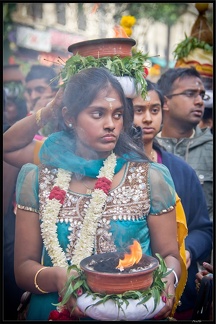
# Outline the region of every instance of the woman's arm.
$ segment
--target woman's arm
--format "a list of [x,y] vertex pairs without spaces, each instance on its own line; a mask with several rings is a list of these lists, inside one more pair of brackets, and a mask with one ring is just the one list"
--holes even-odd
[[4,133],[3,138],[3,157],[4,161],[12,165],[20,168],[24,164],[30,162],[31,164],[34,160],[34,155],[35,141],[33,139],[38,130],[57,115],[58,110],[61,108],[64,89],[60,88],[57,93],[54,99],[47,104],[47,105],[39,110],[35,113],[20,120],[13,125]]
[[[42,246],[42,240],[40,231],[39,216],[37,213],[24,210],[17,208],[16,224],[15,235],[15,251],[14,264],[15,276],[17,284],[23,289],[37,294],[41,293],[36,287],[34,283],[34,279],[37,271],[43,267],[41,264]],[[66,273],[66,269],[57,267],[48,267],[38,274],[37,279],[37,283],[40,288],[45,291],[49,292],[53,292],[57,291],[60,293],[64,286],[67,277]]]
[[13,197],[15,189],[16,181],[19,170],[19,169],[3,161],[3,215],[5,216],[8,211],[9,206],[11,209],[12,207],[11,205],[13,201]]
[[160,215],[150,215],[148,218],[148,223],[150,234],[151,246],[153,254],[158,253],[162,256],[166,264],[167,268],[172,268],[175,272],[171,272],[163,281],[167,281],[165,291],[166,292],[165,297],[171,295],[171,297],[166,299],[166,304],[164,308],[157,314],[157,319],[161,319],[169,316],[174,304],[175,290],[176,280],[175,273],[179,280],[181,273],[180,256],[177,239],[177,227],[175,209],[171,211]]
[[[17,210],[15,236],[15,245],[14,268],[17,285],[23,289],[36,294],[40,294],[52,292],[58,292],[59,295],[63,296],[64,287],[67,280],[67,268],[59,267],[57,266],[44,268],[41,264],[42,244],[42,239],[40,230],[39,215],[34,212],[28,211],[18,208]],[[74,299],[68,301],[67,306],[70,311],[74,308]],[[77,306],[73,313],[75,316],[84,316]],[[41,271],[39,270],[45,268]]]

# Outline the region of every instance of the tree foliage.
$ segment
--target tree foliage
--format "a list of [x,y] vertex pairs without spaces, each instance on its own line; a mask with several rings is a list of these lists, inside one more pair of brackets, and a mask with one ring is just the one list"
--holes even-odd
[[187,3],[136,3],[135,2],[131,3],[117,4],[117,13],[115,18],[118,19],[121,15],[125,14],[129,14],[134,16],[138,19],[145,18],[147,18],[154,21],[158,21],[167,25],[172,26],[177,21],[180,16],[187,12],[189,4]]

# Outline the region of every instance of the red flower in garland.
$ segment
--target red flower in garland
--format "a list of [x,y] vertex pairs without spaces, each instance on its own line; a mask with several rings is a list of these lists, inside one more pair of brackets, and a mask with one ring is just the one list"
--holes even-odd
[[64,309],[60,312],[56,310],[54,310],[50,312],[48,320],[51,321],[56,321],[71,320],[69,321],[73,320],[75,320],[79,319],[75,316],[71,315],[70,314],[69,310],[65,309]]
[[61,189],[57,186],[54,186],[50,193],[49,198],[50,200],[54,199],[59,200],[60,203],[63,204],[66,194],[66,191]]
[[56,310],[52,310],[49,315],[48,321],[49,320],[50,320],[54,321],[59,319],[59,312]]
[[102,177],[98,179],[95,184],[94,189],[99,189],[103,190],[106,195],[107,195],[111,187],[111,183],[112,183],[109,179],[105,177]]

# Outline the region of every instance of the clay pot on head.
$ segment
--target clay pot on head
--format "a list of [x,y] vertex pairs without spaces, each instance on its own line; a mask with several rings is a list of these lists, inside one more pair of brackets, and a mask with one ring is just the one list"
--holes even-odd
[[97,39],[86,41],[80,42],[73,44],[68,47],[68,51],[73,53],[74,55],[78,54],[85,57],[88,56],[92,56],[96,58],[108,56],[113,56],[118,55],[121,57],[132,56],[132,48],[136,43],[137,42],[133,39],[129,38],[106,38],[102,39]]

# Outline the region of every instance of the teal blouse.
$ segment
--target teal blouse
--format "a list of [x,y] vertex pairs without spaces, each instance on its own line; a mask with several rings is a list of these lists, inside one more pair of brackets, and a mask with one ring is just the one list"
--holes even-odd
[[[110,252],[113,247],[119,251],[123,250],[131,244],[134,239],[138,240],[142,247],[143,253],[151,255],[150,236],[147,221],[148,215],[161,215],[174,207],[176,199],[175,187],[168,169],[164,165],[155,163],[127,162],[127,164],[123,178],[118,187],[111,190],[107,198],[107,205],[102,215],[109,220],[109,225],[103,225],[104,238],[106,238],[106,234],[110,232],[112,239],[112,244],[104,249],[96,252]],[[42,191],[46,197],[52,186],[57,171],[55,168],[47,169],[30,163],[23,166],[18,176],[16,190],[16,200],[19,208],[28,210],[39,213],[43,204]],[[69,243],[70,223],[80,215],[77,213],[77,206],[84,206],[86,201],[90,199],[90,195],[79,194],[68,190],[67,197],[71,203],[71,210],[68,211],[68,205],[62,208],[66,216],[58,216],[63,219],[57,223],[57,231],[60,244],[64,251],[66,252]],[[50,311],[56,309],[55,305],[58,301],[58,293],[49,293],[42,295],[32,294],[27,317],[27,320],[47,320],[49,315]],[[43,247],[42,256],[42,263],[46,266],[52,266],[51,259]],[[66,221],[67,216],[70,221]],[[73,203],[76,208],[73,209]],[[39,196],[42,200],[39,201]]]

